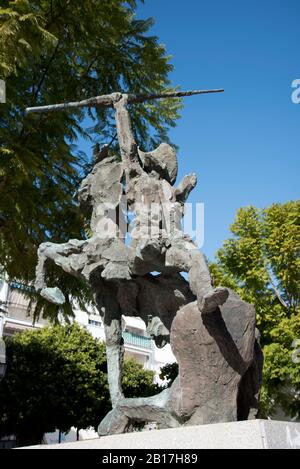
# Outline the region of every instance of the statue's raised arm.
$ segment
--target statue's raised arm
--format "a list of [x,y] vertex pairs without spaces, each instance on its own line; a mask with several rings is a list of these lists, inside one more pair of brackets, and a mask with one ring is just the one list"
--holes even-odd
[[138,162],[137,146],[135,142],[129,113],[127,109],[127,104],[137,104],[158,99],[169,98],[177,98],[203,94],[218,93],[225,91],[222,89],[212,89],[210,90],[196,90],[188,91],[164,92],[157,94],[146,94],[136,95],[117,92],[106,95],[98,96],[81,101],[50,105],[46,106],[29,107],[25,110],[27,114],[34,112],[37,113],[66,110],[85,107],[92,107],[113,108],[117,111],[115,116],[120,150],[123,161]]

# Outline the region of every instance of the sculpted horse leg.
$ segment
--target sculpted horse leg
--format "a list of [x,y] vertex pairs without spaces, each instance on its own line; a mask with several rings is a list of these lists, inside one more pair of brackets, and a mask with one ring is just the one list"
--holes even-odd
[[[63,304],[65,300],[64,295],[58,287],[52,288],[47,287],[45,283],[46,261],[50,259],[57,265],[61,267],[66,272],[76,276],[79,274],[79,270],[74,269],[74,263],[71,262],[77,254],[79,259],[83,246],[87,244],[87,241],[70,240],[68,243],[59,244],[48,242],[41,244],[38,249],[38,261],[36,271],[35,289],[47,300],[55,304]],[[73,258],[69,257],[73,254]]]
[[105,312],[104,323],[106,349],[108,376],[109,388],[112,406],[114,409],[122,397],[124,398],[122,387],[123,365],[124,349],[122,331],[121,315],[115,312]]
[[160,429],[167,428],[175,428],[181,425],[174,415],[172,415],[169,403],[169,399],[170,389],[166,389],[160,393],[160,394],[146,398],[124,398],[120,400],[117,406],[112,409],[101,422],[98,428],[98,432],[99,436],[103,436],[124,433],[130,426],[130,424],[138,422],[154,422],[158,423]]
[[214,311],[219,306],[225,303],[228,297],[229,293],[227,289],[222,287],[214,288],[212,284],[211,278],[206,260],[203,254],[199,251],[197,247],[190,239],[183,235],[172,239],[171,244],[166,253],[166,266],[174,267],[181,271],[189,273],[189,281],[192,292],[196,295],[199,308],[202,314],[208,314]]
[[102,315],[104,324],[105,339],[107,362],[109,390],[112,406],[114,409],[120,400],[124,398],[122,387],[124,349],[122,333],[122,314],[116,293],[117,289],[115,282],[107,282],[97,275],[91,277],[91,286],[94,298],[98,311]]

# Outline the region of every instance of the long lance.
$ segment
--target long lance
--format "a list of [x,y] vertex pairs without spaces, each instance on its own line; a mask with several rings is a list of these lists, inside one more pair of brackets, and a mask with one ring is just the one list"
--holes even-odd
[[213,89],[209,90],[197,90],[189,91],[167,92],[156,94],[145,94],[137,95],[129,94],[127,95],[119,93],[114,93],[107,95],[98,96],[76,102],[72,102],[50,105],[46,106],[30,107],[26,108],[26,114],[34,112],[40,113],[44,112],[61,110],[84,107],[113,107],[116,102],[124,96],[127,96],[127,103],[130,104],[142,103],[148,101],[166,98],[177,98],[210,93],[219,93],[224,91],[224,89]]

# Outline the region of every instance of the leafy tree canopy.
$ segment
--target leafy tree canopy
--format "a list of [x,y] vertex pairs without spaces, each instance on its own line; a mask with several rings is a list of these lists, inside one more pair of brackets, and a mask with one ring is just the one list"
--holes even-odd
[[261,341],[265,356],[263,398],[262,402],[264,413],[271,414],[280,404],[289,415],[300,417],[300,365],[294,357],[296,353],[294,341],[300,338],[300,201],[291,201],[284,204],[275,204],[262,210],[253,207],[241,208],[238,212],[235,220],[231,227],[233,237],[224,242],[223,247],[217,252],[217,262],[211,265],[211,270],[215,283],[230,287],[237,291],[243,299],[255,305],[257,316],[257,323],[261,333]]
[[125,397],[148,397],[158,393],[162,390],[158,385],[154,383],[154,372],[150,370],[144,369],[143,366],[133,359],[131,358],[129,359],[125,357],[124,364],[124,371],[122,383],[122,387]]
[[165,381],[165,386],[166,388],[171,387],[171,386],[178,375],[179,368],[178,367],[178,363],[176,362],[172,362],[174,363],[169,363],[163,366],[160,371],[160,375],[159,376],[161,380]]
[[[79,428],[96,427],[111,407],[108,390],[106,357],[104,344],[93,338],[87,330],[76,324],[71,325],[47,327],[39,330],[30,330],[16,334],[7,341],[8,369],[5,377],[0,384],[0,400],[1,404],[0,423],[0,436],[16,434],[19,446],[40,443],[43,433],[59,429],[66,432],[73,426]],[[147,396],[159,391],[153,383],[154,374],[133,360],[125,361],[123,384],[126,397]]]
[[[92,109],[88,111],[78,109],[66,112],[24,115],[25,107],[80,100],[93,96],[117,91],[137,93],[154,92],[170,89],[168,75],[172,68],[163,46],[159,44],[158,38],[148,33],[153,23],[153,19],[141,20],[135,17],[136,1],[108,0],[18,0],[12,1],[0,0],[0,77],[6,81],[7,91],[7,104],[0,104],[0,265],[10,278],[29,283],[33,281],[37,247],[42,241],[64,242],[70,238],[81,238],[85,236],[83,228],[84,224],[73,198],[74,192],[80,180],[88,169],[90,160],[77,146],[77,136],[89,138],[92,144],[115,143],[116,130],[111,110]],[[180,101],[168,98],[131,109],[137,141],[146,149],[167,138],[167,129],[175,123],[180,105]],[[58,283],[67,295],[77,299],[82,307],[89,299],[88,289],[78,281],[69,277],[53,267],[49,272],[50,282],[54,285]],[[94,123],[90,129],[84,129],[84,120],[88,116]],[[57,316],[57,308],[48,305],[48,315]],[[68,301],[63,309],[66,314],[73,314]],[[37,312],[47,304],[38,298]]]

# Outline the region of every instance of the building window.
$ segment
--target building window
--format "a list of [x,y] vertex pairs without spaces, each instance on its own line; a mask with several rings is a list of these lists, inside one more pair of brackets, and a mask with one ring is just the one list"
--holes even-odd
[[98,321],[90,319],[88,320],[88,324],[93,326],[100,327],[101,327],[102,324],[101,321]]

